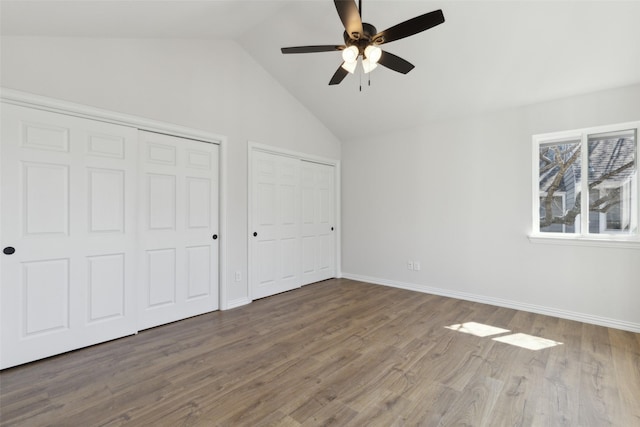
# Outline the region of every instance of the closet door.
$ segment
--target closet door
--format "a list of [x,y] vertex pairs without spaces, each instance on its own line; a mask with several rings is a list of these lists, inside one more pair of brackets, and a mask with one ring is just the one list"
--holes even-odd
[[136,129],[2,103],[1,166],[2,193],[1,198],[2,282],[0,287],[1,335],[0,367],[5,368],[126,335],[136,332],[134,304],[136,214]]
[[308,284],[335,277],[335,201],[334,178],[335,170],[334,166],[310,162],[302,160],[300,164],[301,190],[301,245],[302,285]]
[[218,145],[171,136],[141,131],[139,137],[140,178],[139,241],[139,330],[171,322],[218,309],[218,233],[219,149]]
[[261,298],[300,287],[300,237],[299,214],[299,159],[258,151],[252,152],[251,213],[252,222],[250,232],[251,267],[250,286],[252,299]]

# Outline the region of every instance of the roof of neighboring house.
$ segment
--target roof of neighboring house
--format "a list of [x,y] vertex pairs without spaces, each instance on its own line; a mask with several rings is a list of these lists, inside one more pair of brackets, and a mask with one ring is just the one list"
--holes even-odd
[[[615,171],[635,161],[636,144],[634,138],[628,137],[620,137],[622,138],[593,139],[589,141],[589,179],[591,183],[603,177],[607,176],[600,185],[604,187],[615,187],[626,181],[636,173],[637,167],[628,167],[616,173]],[[565,191],[570,182],[574,182],[578,192],[581,181],[581,158],[578,157],[567,172],[561,184],[560,191]],[[541,191],[547,191],[561,168],[557,166],[540,175],[539,181]],[[573,175],[570,181],[569,174]]]
[[[589,181],[592,182],[605,176],[612,175],[603,181],[603,186],[617,186],[621,183],[629,179],[636,171],[636,167],[632,166],[616,173],[615,171],[635,161],[635,141],[631,138],[615,138],[611,139],[606,139],[589,141]],[[576,172],[576,180],[580,181],[581,175],[580,168]]]

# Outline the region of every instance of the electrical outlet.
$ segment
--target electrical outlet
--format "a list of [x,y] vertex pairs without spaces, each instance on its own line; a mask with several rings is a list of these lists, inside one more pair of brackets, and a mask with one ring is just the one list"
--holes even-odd
[[413,266],[415,271],[420,271],[421,269],[421,265],[419,261],[414,261]]
[[407,263],[407,269],[409,270],[413,270],[414,268],[414,264],[410,259]]
[[235,272],[235,281],[238,282],[242,280],[241,270],[240,272],[239,270]]

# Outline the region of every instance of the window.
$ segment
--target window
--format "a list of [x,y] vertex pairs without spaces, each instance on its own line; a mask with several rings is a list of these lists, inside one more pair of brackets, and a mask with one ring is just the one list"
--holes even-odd
[[640,242],[639,221],[639,201],[640,197],[638,163],[638,131],[640,122],[551,134],[533,136],[534,209],[533,214],[533,236],[572,239],[592,239]]

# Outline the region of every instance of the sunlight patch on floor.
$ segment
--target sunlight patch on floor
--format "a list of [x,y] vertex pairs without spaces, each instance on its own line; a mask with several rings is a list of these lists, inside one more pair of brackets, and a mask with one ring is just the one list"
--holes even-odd
[[[563,343],[552,340],[521,333],[512,333],[514,334],[504,335],[492,338],[493,340],[531,350],[539,350],[563,344]],[[466,322],[464,323],[451,325],[444,328],[480,337],[487,337],[512,332],[509,330],[475,322]]]
[[483,324],[474,322],[468,322],[460,324],[455,324],[450,326],[446,326],[445,328],[465,333],[474,335],[480,337],[484,337],[510,332],[510,330],[504,329]]
[[563,343],[552,340],[534,336],[522,333],[518,333],[510,335],[493,338],[493,340],[521,347],[532,350],[539,350],[551,347],[562,344]]

